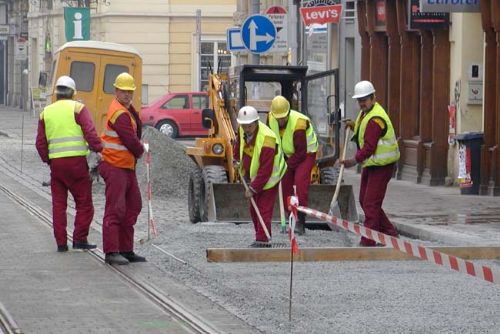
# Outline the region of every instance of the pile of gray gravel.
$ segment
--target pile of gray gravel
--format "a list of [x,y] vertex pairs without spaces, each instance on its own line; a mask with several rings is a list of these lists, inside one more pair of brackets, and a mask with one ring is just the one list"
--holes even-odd
[[[152,191],[154,196],[162,196],[180,198],[187,200],[188,184],[188,176],[193,169],[197,168],[195,164],[185,153],[185,147],[174,140],[162,134],[154,127],[144,126],[142,134],[142,140],[149,142],[152,156],[151,167],[151,173]],[[138,181],[142,189],[146,189],[146,168],[144,156],[137,164],[137,173]]]

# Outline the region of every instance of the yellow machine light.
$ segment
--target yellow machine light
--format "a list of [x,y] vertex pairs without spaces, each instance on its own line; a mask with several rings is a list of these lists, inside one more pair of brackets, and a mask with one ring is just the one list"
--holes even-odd
[[219,155],[223,153],[224,151],[224,146],[222,144],[218,143],[217,143],[212,146],[212,152],[217,155]]

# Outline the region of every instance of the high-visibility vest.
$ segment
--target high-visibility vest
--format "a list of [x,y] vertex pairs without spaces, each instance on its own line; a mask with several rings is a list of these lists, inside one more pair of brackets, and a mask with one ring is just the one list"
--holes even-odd
[[109,125],[109,123],[114,124],[117,118],[124,113],[128,115],[132,127],[135,133],[137,130],[137,125],[135,120],[126,107],[125,107],[114,98],[108,110],[106,118],[106,124],[103,132],[101,136],[104,146],[102,153],[102,159],[113,166],[120,168],[130,169],[134,170],[135,168],[136,160],[134,156],[123,143],[117,133]]
[[281,141],[282,149],[286,156],[289,157],[295,153],[295,149],[293,140],[294,132],[296,128],[297,122],[300,118],[308,122],[309,126],[306,130],[307,153],[313,153],[317,152],[318,148],[318,144],[317,137],[314,130],[311,122],[309,118],[305,115],[291,109],[288,118],[287,124],[281,137],[280,134],[280,130],[278,122],[274,116],[270,112],[268,117],[270,127],[276,135]]
[[[262,189],[266,190],[269,189],[276,185],[281,179],[285,173],[287,168],[282,151],[279,146],[279,141],[271,129],[263,123],[259,121],[256,136],[253,154],[251,160],[249,177],[253,182],[258,172],[260,165],[260,156],[266,136],[275,139],[276,145],[272,173],[269,179]],[[239,151],[240,161],[242,161],[243,157],[245,143],[243,130],[240,126],[239,132],[240,136],[240,146]]]
[[87,156],[89,152],[88,145],[84,138],[83,132],[80,125],[76,123],[75,114],[80,112],[85,105],[73,100],[63,99],[55,102],[44,108],[40,115],[40,119],[44,120],[46,137],[48,142],[48,157],[51,159],[66,157]]
[[358,146],[363,149],[364,143],[364,136],[369,120],[375,117],[381,118],[386,123],[386,132],[378,141],[374,154],[367,159],[362,164],[363,167],[376,166],[385,166],[398,161],[400,157],[400,153],[397,140],[395,134],[395,130],[389,117],[383,108],[376,102],[371,110],[361,119],[363,112],[360,112],[356,120],[354,131],[355,134],[353,138],[357,138]]

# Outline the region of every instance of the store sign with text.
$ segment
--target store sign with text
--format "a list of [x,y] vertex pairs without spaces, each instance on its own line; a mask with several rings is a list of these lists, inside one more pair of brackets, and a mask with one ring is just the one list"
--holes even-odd
[[423,12],[476,12],[480,12],[480,6],[479,4],[480,0],[420,0],[420,10]]
[[408,5],[409,13],[409,29],[447,29],[449,26],[449,13],[431,12],[421,12],[420,7],[419,0],[409,0],[409,7]]
[[300,7],[301,15],[305,25],[318,24],[335,23],[339,23],[342,9],[342,5],[330,5],[326,6],[306,7]]

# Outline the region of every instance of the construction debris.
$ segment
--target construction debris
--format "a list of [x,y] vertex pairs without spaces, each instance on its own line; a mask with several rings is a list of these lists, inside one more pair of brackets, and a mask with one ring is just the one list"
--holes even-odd
[[[162,134],[154,128],[155,127],[143,126],[142,140],[149,142],[152,156],[151,169],[151,178],[153,195],[158,196],[173,197],[187,199],[188,181],[188,177],[190,172],[197,167],[190,158],[184,153],[184,146]],[[139,159],[137,166],[137,174],[139,185],[146,185],[146,169],[144,159]],[[147,187],[140,187],[144,189]]]

